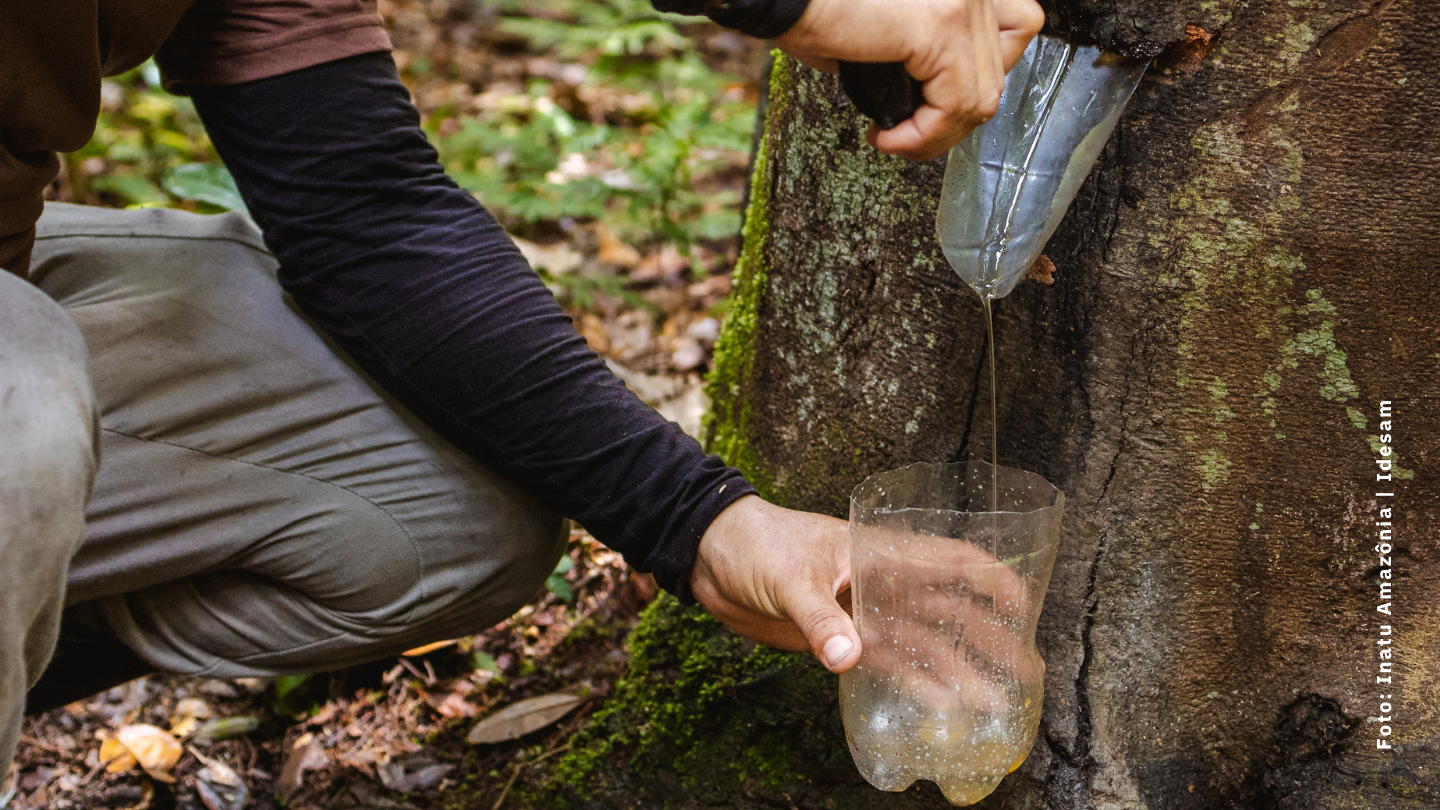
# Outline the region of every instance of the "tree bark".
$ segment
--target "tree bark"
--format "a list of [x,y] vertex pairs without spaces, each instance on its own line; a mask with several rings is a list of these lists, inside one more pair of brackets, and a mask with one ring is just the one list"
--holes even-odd
[[[1064,540],[1040,624],[1039,645],[1048,666],[1042,733],[1028,761],[982,806],[1014,808],[1387,808],[1440,806],[1440,566],[1436,551],[1440,296],[1430,276],[1440,264],[1440,22],[1417,0],[1343,0],[1165,3],[1061,1],[1051,5],[1051,25],[1134,50],[1179,40],[1158,59],[1046,253],[1058,268],[1053,286],[1027,282],[996,306],[1000,462],[1041,473],[1067,493]],[[980,301],[949,269],[932,234],[944,161],[916,164],[876,155],[833,78],[778,60],[752,190],[737,289],[711,379],[710,443],[778,504],[845,516],[849,491],[867,475],[913,462],[988,457],[990,425]],[[635,635],[640,652],[614,700],[551,781],[574,803],[604,806],[946,807],[933,785],[886,795],[858,780],[840,732],[833,679],[805,658],[756,651],[702,616],[663,600]],[[1377,522],[1382,505],[1394,508],[1393,597],[1383,600]],[[1376,482],[1383,429],[1393,429],[1397,477]],[[1378,684],[1383,639],[1397,652],[1393,685]],[[1392,751],[1376,748],[1382,724],[1391,728]],[[1380,401],[1393,407],[1392,425],[1381,426]]]

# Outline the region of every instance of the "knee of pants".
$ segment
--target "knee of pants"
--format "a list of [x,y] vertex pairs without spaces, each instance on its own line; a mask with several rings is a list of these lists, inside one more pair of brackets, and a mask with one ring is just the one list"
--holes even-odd
[[565,548],[569,524],[543,507],[534,498],[482,468],[474,467],[463,476],[433,485],[428,506],[412,511],[378,509],[360,499],[340,498],[312,504],[314,534],[264,549],[232,568],[101,600],[100,608],[119,637],[153,665],[167,670],[233,677],[328,670],[376,660],[430,642],[479,632],[510,616],[538,592]]
[[302,581],[293,571],[282,579],[334,613],[337,623],[375,636],[392,635],[408,639],[447,628],[453,633],[478,632],[508,617],[536,595],[564,552],[569,537],[569,522],[554,514],[531,495],[468,459],[464,469],[435,474],[425,504],[409,503],[406,508],[383,508],[349,499],[330,536],[357,552],[336,557],[345,561],[326,582]]
[[48,469],[60,464],[89,477],[98,465],[98,416],[89,376],[87,345],[70,316],[53,300],[36,287],[10,273],[0,275],[0,372],[0,426],[6,451],[0,459],[7,478],[14,480],[19,472],[15,464],[39,464]]
[[[282,583],[344,620],[372,628],[408,626],[428,615],[444,612],[459,602],[480,599],[515,611],[533,596],[553,569],[568,537],[568,524],[517,487],[469,461],[465,470],[436,470],[398,503],[378,495],[375,500],[329,484],[307,489],[315,496],[287,536],[255,546],[234,566]],[[314,492],[327,487],[326,497]]]

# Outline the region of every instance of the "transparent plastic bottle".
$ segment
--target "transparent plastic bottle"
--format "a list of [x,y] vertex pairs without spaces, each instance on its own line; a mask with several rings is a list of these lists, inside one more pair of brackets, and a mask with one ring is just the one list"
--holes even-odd
[[1148,64],[1090,46],[1076,46],[1056,37],[1038,36],[1031,42],[1019,63],[1009,72],[997,115],[951,149],[937,217],[937,235],[951,267],[986,300],[1007,296],[1038,257],[1100,153]]
[[[1023,762],[1035,740],[1043,701],[1044,666],[1033,639],[1058,546],[1064,496],[1035,473],[973,461],[955,464],[917,464],[868,477],[852,494],[850,518],[853,611],[863,650],[858,664],[840,678],[840,700],[848,744],[860,773],[876,788],[899,792],[920,778],[935,781],[952,804],[971,804],[991,793],[1007,773]],[[1000,511],[988,511],[994,497]]]

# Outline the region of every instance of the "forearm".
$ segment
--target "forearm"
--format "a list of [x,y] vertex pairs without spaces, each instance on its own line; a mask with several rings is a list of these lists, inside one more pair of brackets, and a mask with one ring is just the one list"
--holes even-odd
[[588,347],[496,221],[442,172],[388,55],[375,52],[248,84],[192,89],[196,106],[281,266],[280,281],[303,308],[340,342],[363,367],[404,404],[465,451],[520,484],[560,513],[576,519],[640,570],[652,570],[667,589],[688,595],[685,582],[701,536],[716,514],[752,489],[742,477],[632,395]]

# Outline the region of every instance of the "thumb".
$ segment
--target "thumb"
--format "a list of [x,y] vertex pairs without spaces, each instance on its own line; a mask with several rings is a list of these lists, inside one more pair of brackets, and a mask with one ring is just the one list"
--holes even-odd
[[794,604],[787,612],[806,639],[814,655],[832,672],[841,673],[853,667],[860,657],[860,641],[850,617],[839,605],[834,596],[813,583],[797,596]]

